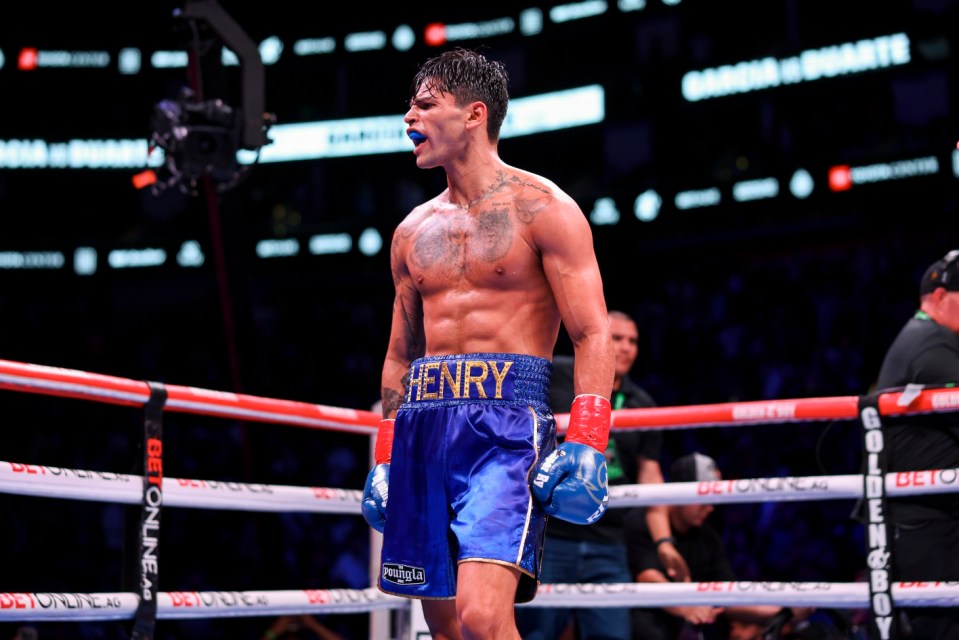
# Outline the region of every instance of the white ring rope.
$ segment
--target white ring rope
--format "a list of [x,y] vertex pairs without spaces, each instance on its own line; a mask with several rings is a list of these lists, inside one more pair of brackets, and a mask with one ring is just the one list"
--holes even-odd
[[[869,583],[783,582],[734,581],[698,583],[542,584],[534,601],[520,606],[569,607],[654,607],[690,604],[766,604],[844,608],[869,608]],[[372,587],[365,589],[259,591],[157,592],[157,619],[174,619],[409,610],[412,601],[385,594]],[[610,487],[611,508],[660,504],[737,503],[859,498],[864,495],[863,475],[760,478]],[[831,420],[852,420],[858,417],[857,396],[615,410],[613,427],[665,429]],[[257,511],[360,514],[361,491],[355,490],[163,478],[162,491],[164,506]],[[371,412],[167,385],[166,410],[375,435],[379,416]],[[0,461],[0,493],[134,504],[142,503],[143,476],[100,472]],[[0,388],[124,405],[145,405],[151,397],[148,383],[83,372],[0,360]],[[0,593],[0,620],[66,620],[81,621],[132,619],[141,601],[136,593],[8,593]],[[883,415],[959,410],[959,389],[908,390],[880,395],[879,406]],[[888,496],[954,492],[959,490],[959,468],[886,474],[883,485]],[[959,604],[959,583],[897,583],[890,585],[896,605],[943,606]],[[560,431],[568,423],[568,413],[556,415]]]
[[[861,498],[864,494],[864,475],[849,475],[778,477],[732,479],[704,482],[671,482],[663,484],[619,485],[609,487],[610,506],[623,507],[659,505],[774,502]],[[946,469],[888,473],[885,477],[885,491],[889,497],[959,492],[959,469]]]
[[[361,590],[339,589],[320,590],[157,592],[157,619],[188,619],[306,614],[358,613],[389,609],[406,609],[410,605],[408,600],[383,593],[374,587]],[[114,592],[110,593],[0,593],[0,620],[51,620],[96,621],[132,619],[139,604],[139,597],[133,593]]]
[[[836,475],[830,476],[773,477],[699,482],[677,482],[658,485],[618,485],[610,487],[610,508],[674,504],[741,503],[799,501],[861,498],[864,493],[862,475]],[[361,490],[169,478],[162,480],[164,506],[178,507],[281,512],[360,513]],[[134,504],[142,500],[142,476],[73,469],[0,461],[0,493]],[[886,474],[886,495],[893,496],[949,493],[959,491],[959,468]]]
[[[516,606],[525,607],[581,607],[587,603],[592,608],[631,607],[656,607],[690,605],[755,605],[804,606],[846,609],[866,608],[869,604],[869,589],[866,583],[719,581],[693,583],[541,584],[534,601]],[[406,610],[411,603],[407,599],[389,595],[372,587],[360,590],[338,589],[322,590],[163,592],[157,594],[157,619],[185,619],[368,612],[389,609]],[[140,599],[135,593],[14,593],[0,593],[0,620],[53,620],[94,621],[132,619]],[[959,583],[916,583],[899,582],[892,585],[893,596],[900,606],[947,606],[959,603]]]
[[[165,477],[162,482],[163,504],[169,507],[181,507],[270,512],[311,512],[360,514],[361,490],[184,479]],[[142,500],[143,476],[61,468],[0,461],[0,493],[130,504],[139,504]]]
[[[869,604],[869,591],[867,583],[724,581],[715,582],[586,584],[542,584],[534,601],[516,606],[582,607],[585,599],[591,607],[652,607],[694,605],[754,605],[813,606],[833,608],[867,608]],[[893,583],[893,593],[899,604],[936,606],[959,603],[959,583],[901,583]]]
[[0,385],[9,388],[38,393],[48,393],[73,397],[87,397],[92,400],[98,400],[118,404],[145,404],[149,398],[149,392],[141,393],[111,389],[69,382],[37,379],[0,373]]

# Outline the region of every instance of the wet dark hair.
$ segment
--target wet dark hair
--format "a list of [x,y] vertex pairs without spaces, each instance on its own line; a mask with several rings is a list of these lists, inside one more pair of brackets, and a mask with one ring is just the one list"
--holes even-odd
[[462,48],[454,48],[430,59],[421,65],[411,84],[409,98],[414,99],[421,85],[427,87],[431,92],[448,93],[454,97],[458,106],[474,101],[482,101],[488,108],[487,130],[490,140],[494,142],[498,140],[501,127],[506,115],[509,99],[507,71],[502,63],[490,60],[480,53]]

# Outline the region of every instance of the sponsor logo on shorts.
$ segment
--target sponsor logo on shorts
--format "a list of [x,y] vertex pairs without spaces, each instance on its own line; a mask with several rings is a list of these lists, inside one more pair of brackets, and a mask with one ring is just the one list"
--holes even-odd
[[393,563],[384,563],[382,570],[382,576],[383,580],[399,585],[425,584],[425,571],[423,568]]

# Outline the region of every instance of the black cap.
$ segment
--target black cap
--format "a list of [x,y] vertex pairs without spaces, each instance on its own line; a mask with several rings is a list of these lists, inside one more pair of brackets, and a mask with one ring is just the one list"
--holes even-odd
[[696,452],[682,456],[675,460],[670,467],[669,482],[687,482],[712,481],[722,479],[717,464],[712,458],[703,454]]
[[959,291],[959,249],[951,251],[928,267],[923,276],[920,285],[920,296],[933,292],[936,288],[942,287],[949,291]]

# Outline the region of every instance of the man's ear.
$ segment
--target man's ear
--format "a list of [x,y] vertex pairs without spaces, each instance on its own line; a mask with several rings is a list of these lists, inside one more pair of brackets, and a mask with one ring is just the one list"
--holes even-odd
[[478,126],[484,126],[485,128],[488,113],[488,109],[484,102],[479,101],[475,101],[469,104],[467,121],[466,125],[469,130]]

